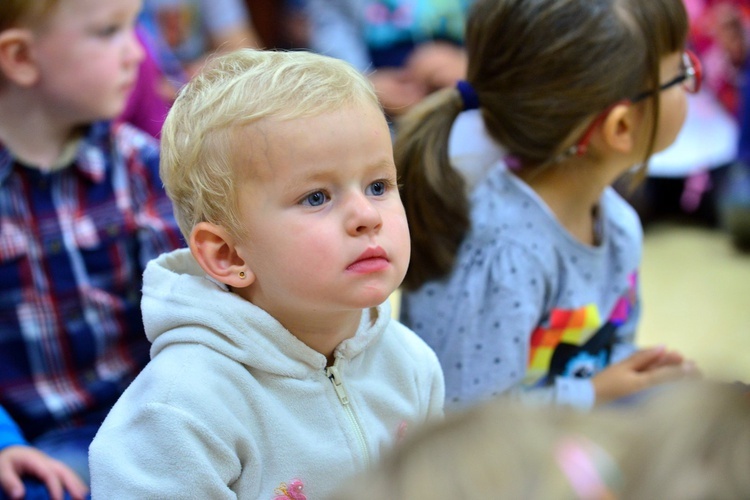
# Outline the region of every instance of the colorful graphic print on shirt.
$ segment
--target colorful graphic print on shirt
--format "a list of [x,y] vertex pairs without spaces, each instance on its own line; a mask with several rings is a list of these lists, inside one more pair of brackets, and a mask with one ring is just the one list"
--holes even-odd
[[609,364],[611,348],[616,340],[618,328],[626,322],[635,307],[637,294],[637,273],[633,273],[629,278],[629,287],[616,304],[607,320],[603,321],[598,307],[593,303],[577,309],[553,309],[549,316],[549,320],[536,328],[531,337],[528,366],[525,381],[526,385],[547,385],[553,383],[556,377],[590,378]]

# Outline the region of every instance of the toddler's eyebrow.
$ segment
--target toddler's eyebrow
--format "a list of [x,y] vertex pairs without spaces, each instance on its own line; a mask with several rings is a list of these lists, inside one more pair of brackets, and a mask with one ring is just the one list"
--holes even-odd
[[[286,188],[291,191],[301,189],[318,182],[324,182],[333,178],[339,177],[341,174],[340,169],[328,166],[323,166],[307,174],[296,176],[287,183]],[[384,159],[372,163],[364,168],[363,172],[366,174],[372,174],[380,171],[389,170],[395,178],[396,173],[395,164],[392,159]]]

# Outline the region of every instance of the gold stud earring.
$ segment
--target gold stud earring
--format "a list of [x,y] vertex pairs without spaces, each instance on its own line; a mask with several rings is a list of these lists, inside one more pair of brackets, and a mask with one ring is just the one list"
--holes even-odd
[[246,276],[245,272],[243,271],[242,270],[239,274],[239,277],[242,279],[244,279]]

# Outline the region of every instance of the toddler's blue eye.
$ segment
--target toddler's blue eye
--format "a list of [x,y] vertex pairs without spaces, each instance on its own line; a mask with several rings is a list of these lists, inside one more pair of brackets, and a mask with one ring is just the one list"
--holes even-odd
[[387,186],[385,182],[381,181],[376,181],[371,184],[368,187],[369,194],[376,196],[382,196],[386,191]]
[[306,204],[315,207],[319,206],[326,202],[328,198],[326,194],[321,191],[316,191],[306,196],[304,200],[303,199],[303,204]]

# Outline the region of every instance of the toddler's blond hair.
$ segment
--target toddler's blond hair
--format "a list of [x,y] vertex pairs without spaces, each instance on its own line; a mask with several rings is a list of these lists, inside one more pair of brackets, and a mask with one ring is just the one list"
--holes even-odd
[[369,81],[349,64],[333,58],[302,51],[268,51],[242,49],[216,58],[181,90],[165,121],[161,136],[161,176],[172,202],[179,227],[187,239],[196,223],[205,221],[224,227],[233,237],[245,234],[237,219],[238,194],[236,188],[240,164],[246,165],[249,159],[235,157],[243,136],[238,132],[264,120],[283,121],[315,116],[351,105],[368,105],[381,107]]

